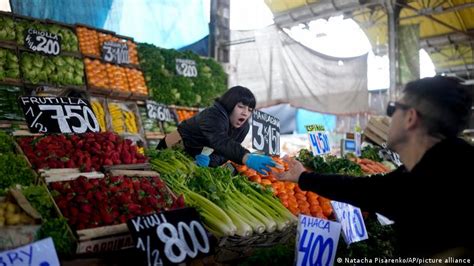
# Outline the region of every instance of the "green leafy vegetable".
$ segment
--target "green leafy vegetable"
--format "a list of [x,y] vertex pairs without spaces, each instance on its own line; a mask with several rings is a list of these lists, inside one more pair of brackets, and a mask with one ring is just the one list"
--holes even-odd
[[6,153],[0,154],[0,189],[8,188],[16,184],[25,185],[29,185],[33,183],[35,179],[33,171],[28,165],[24,158],[22,156],[18,155],[17,155],[10,152]]
[[41,239],[49,237],[52,237],[56,249],[58,253],[63,254],[69,255],[74,254],[76,244],[69,234],[68,230],[67,219],[60,217],[62,218],[56,218],[45,221],[42,225],[37,235],[37,239]]
[[329,155],[325,157],[319,156],[314,156],[309,150],[301,149],[297,159],[302,162],[305,167],[309,168],[318,173],[327,174],[342,174],[354,176],[362,176],[363,172],[360,166],[356,163],[351,161],[346,158],[338,158],[334,156]]
[[51,199],[45,186],[41,186],[31,185],[33,186],[22,187],[22,193],[28,200],[35,209],[39,212],[43,219],[49,220],[55,216],[54,211],[54,205]]
[[[149,44],[141,43],[138,47],[140,61],[151,96],[155,101],[166,104],[175,104],[187,106],[208,106],[227,89],[227,76],[221,66],[212,59],[204,59],[191,52],[179,52],[175,50],[159,48]],[[195,61],[198,74],[197,77],[185,77],[176,74],[176,58],[181,59],[190,59]]]
[[374,146],[365,146],[361,151],[361,158],[364,158],[369,159],[373,161],[380,162],[382,162],[382,159],[378,154],[380,150],[381,149]]

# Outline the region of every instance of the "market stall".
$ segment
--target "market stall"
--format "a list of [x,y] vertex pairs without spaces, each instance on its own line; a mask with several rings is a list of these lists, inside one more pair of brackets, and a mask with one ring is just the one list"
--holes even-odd
[[[70,25],[1,12],[0,19],[5,28],[0,35],[0,82],[2,127],[12,134],[0,133],[0,153],[1,231],[0,250],[7,250],[50,237],[60,260],[65,263],[95,259],[95,263],[108,261],[117,254],[127,254],[138,261],[144,258],[168,262],[231,263],[250,261],[266,250],[279,249],[285,254],[294,253],[302,216],[325,224],[339,221],[332,201],[315,193],[301,190],[297,184],[277,180],[276,174],[288,171],[288,166],[280,157],[280,120],[259,111],[253,125],[264,129],[254,136],[262,144],[252,148],[270,155],[279,167],[272,169],[272,173],[261,175],[245,166],[228,163],[224,167],[212,168],[197,167],[192,159],[177,149],[153,150],[158,141],[175,129],[178,123],[193,116],[208,105],[226,89],[226,75],[218,62],[189,53],[163,49],[147,44],[138,44],[131,38],[81,24]],[[366,148],[360,156],[342,154],[337,157],[327,155],[330,145],[326,143],[325,152],[316,155],[308,150],[298,150],[298,158],[310,170],[361,176],[388,172],[392,167],[380,159],[378,150]],[[375,254],[391,256],[390,230],[382,231],[368,215],[368,229],[381,234],[364,247]],[[339,245],[338,254],[363,252],[356,242],[347,249]],[[171,243],[177,243],[181,255],[171,256],[163,250]],[[149,233],[164,224],[170,230],[157,235]],[[191,242],[182,236],[187,229]],[[174,237],[167,234],[177,231]]]

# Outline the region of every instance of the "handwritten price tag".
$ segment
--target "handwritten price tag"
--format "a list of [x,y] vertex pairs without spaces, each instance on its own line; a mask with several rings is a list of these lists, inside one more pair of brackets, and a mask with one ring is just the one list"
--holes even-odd
[[39,31],[32,29],[28,29],[26,36],[24,41],[25,47],[32,51],[37,52],[41,52],[48,55],[59,55],[61,51],[60,40],[61,42],[60,36],[55,34],[43,31]]
[[344,239],[348,245],[352,243],[357,242],[368,239],[368,235],[362,215],[360,208],[355,207],[349,204],[335,201],[330,201],[336,215],[337,220],[341,223],[342,227],[343,235]]
[[11,250],[0,252],[0,265],[6,266],[39,265],[58,266],[60,265],[52,238],[47,238],[24,246]]
[[163,212],[159,214],[154,214],[146,216],[138,216],[126,222],[136,244],[136,248],[141,251],[146,255],[146,265],[177,264],[182,263],[186,261],[211,252],[211,245],[207,233],[202,224],[196,210],[192,208],[183,208],[175,210]]
[[261,111],[255,110],[252,115],[252,147],[257,150],[263,152],[268,155],[280,155],[280,123],[279,119],[272,116]]
[[184,59],[176,59],[176,70],[177,74],[182,76],[189,77],[197,77],[198,73],[196,66],[196,64],[194,60]]
[[314,156],[330,153],[331,151],[330,141],[327,132],[319,131],[311,131],[313,132],[308,132],[308,136],[313,154]]
[[300,215],[299,218],[297,238],[296,242],[297,256],[296,261],[298,266],[303,265],[333,265],[337,249],[337,247],[341,229],[341,225],[339,223],[304,215]]
[[18,101],[24,113],[30,132],[35,133],[74,133],[78,134],[88,132],[99,132],[100,128],[96,117],[92,110],[89,102],[85,99],[68,97],[39,97],[27,96],[25,97],[19,97]]
[[107,41],[103,43],[102,48],[102,57],[104,61],[120,64],[128,64],[129,62],[129,53],[127,44],[124,43]]
[[176,119],[173,112],[169,109],[166,105],[155,102],[156,101],[147,100],[146,103],[147,110],[147,114],[149,118],[159,120],[157,121],[170,122],[176,122]]

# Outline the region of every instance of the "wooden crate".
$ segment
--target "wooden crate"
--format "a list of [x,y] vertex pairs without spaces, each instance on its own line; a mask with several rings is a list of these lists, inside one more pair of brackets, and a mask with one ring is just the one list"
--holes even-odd
[[389,118],[385,117],[377,117],[373,116],[375,117],[371,117],[363,133],[366,138],[377,144],[381,146],[382,144],[387,142],[390,123]]

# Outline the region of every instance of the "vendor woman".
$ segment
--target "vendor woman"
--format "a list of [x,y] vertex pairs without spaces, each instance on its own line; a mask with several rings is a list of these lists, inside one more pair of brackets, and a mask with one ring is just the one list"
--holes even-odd
[[[238,164],[244,164],[260,173],[269,172],[271,167],[275,166],[273,160],[268,156],[253,154],[240,145],[249,131],[250,126],[248,121],[256,105],[256,101],[252,92],[247,88],[240,86],[235,86],[226,91],[227,92],[215,101],[214,105],[204,110],[195,116],[179,124],[178,131],[183,143],[186,152],[195,158],[197,165],[215,167],[221,165],[228,160],[230,160]],[[208,155],[202,154],[204,146],[213,149],[212,154]]]

